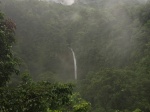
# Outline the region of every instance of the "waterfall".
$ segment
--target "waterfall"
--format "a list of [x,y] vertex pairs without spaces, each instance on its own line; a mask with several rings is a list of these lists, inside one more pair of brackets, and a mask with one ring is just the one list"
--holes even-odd
[[75,54],[72,48],[70,48],[71,51],[73,56],[74,66],[74,72],[75,80],[77,80],[77,69],[76,58]]

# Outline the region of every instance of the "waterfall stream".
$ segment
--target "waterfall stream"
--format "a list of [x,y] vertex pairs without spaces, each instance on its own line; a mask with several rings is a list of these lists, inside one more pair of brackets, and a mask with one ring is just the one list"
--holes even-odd
[[75,54],[72,48],[70,48],[71,51],[73,56],[74,66],[74,75],[76,81],[77,79],[77,69],[76,58]]

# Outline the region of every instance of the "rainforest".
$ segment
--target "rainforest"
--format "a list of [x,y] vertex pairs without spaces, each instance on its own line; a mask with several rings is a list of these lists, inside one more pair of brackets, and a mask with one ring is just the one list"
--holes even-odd
[[0,112],[150,112],[150,0],[0,0],[0,82]]

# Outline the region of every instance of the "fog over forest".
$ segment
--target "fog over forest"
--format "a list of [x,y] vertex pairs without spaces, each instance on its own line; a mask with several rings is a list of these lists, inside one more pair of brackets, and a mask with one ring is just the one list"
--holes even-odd
[[83,112],[150,112],[150,30],[150,0],[0,0],[0,81],[0,112]]

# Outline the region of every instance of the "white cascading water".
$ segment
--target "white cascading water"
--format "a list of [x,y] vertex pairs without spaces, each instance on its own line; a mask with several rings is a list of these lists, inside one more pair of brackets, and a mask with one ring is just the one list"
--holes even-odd
[[77,80],[77,69],[76,58],[75,54],[72,48],[70,48],[71,51],[73,56],[74,66],[74,72],[75,80]]

